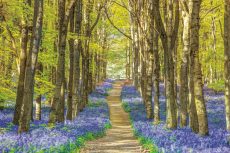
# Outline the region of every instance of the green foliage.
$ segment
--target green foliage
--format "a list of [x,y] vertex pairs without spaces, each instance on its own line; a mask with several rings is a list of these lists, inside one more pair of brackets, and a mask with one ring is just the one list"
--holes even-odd
[[89,102],[87,105],[87,107],[99,107],[103,104],[102,103],[101,101],[98,101],[94,102]]
[[16,92],[15,89],[16,83],[11,80],[11,78],[7,78],[3,77],[0,76],[0,99],[2,102],[5,101],[9,102],[10,101],[14,101],[16,96]]
[[208,84],[208,88],[212,89],[217,92],[224,92],[225,86],[225,81],[223,80],[219,80],[216,82]]
[[[213,0],[212,3],[208,0],[204,0],[202,3],[201,19],[200,34],[200,54],[203,74],[205,78],[208,82],[210,82],[218,78],[219,78],[223,79],[224,69],[224,42],[223,38],[224,20],[224,2],[222,1],[217,0]],[[215,39],[214,37],[215,34]]]
[[126,112],[130,112],[131,110],[128,104],[128,103],[123,102],[122,105],[122,106],[125,111]]
[[47,99],[48,99],[53,96],[53,91],[55,86],[49,81],[47,80],[49,79],[44,76],[40,77],[41,76],[36,76],[35,80],[36,82],[35,90],[34,88],[36,94],[35,97],[36,99],[36,96],[41,95],[46,95]]
[[141,144],[143,144],[141,145],[151,153],[159,153],[158,149],[157,148],[150,139],[146,139],[145,137],[139,137],[138,139],[140,143]]

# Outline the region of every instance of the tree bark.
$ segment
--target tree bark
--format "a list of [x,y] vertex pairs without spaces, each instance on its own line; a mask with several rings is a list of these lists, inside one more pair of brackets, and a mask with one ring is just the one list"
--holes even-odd
[[58,37],[58,55],[57,73],[56,84],[53,102],[50,113],[49,122],[51,125],[55,123],[56,122],[62,122],[63,120],[62,106],[64,106],[65,100],[65,98],[63,98],[65,91],[63,91],[65,87],[65,56],[66,42],[67,32],[69,20],[70,12],[75,3],[76,0],[72,0],[69,4],[68,8],[67,9],[65,13],[65,0],[60,0],[58,4],[58,12],[59,10],[58,19],[59,26],[58,29],[59,32]]
[[[73,106],[72,102],[73,92],[73,75],[74,71],[73,73],[74,68],[73,70],[74,62],[74,40],[72,37],[69,41],[69,74],[68,91],[67,108],[67,114],[66,116],[67,120],[71,120],[73,119],[72,116],[72,112]],[[70,12],[70,27],[69,31],[70,33],[74,33],[74,18],[75,20],[74,15],[75,15],[74,12],[74,6]]]
[[[21,113],[21,109],[23,100],[24,90],[24,83],[25,75],[26,61],[27,51],[28,37],[29,31],[28,26],[28,22],[26,18],[27,18],[25,13],[24,13],[22,21],[21,39],[21,46],[20,61],[20,65],[19,78],[18,82],[17,91],[16,101],[14,113],[13,122],[15,125],[19,125],[19,121]],[[31,0],[25,0],[25,6],[31,6]],[[27,9],[25,8],[24,8],[25,10]]]
[[188,64],[189,50],[190,44],[189,40],[190,34],[190,23],[189,12],[187,12],[184,10],[183,12],[182,10],[183,24],[183,50],[181,63],[180,72],[180,94],[179,92],[180,98],[180,126],[182,127],[187,126],[187,114],[188,116],[187,108],[189,100],[188,94],[189,96],[188,89]]
[[[38,95],[37,99],[36,100],[35,119],[37,120],[41,120],[41,109],[42,95]],[[38,75],[41,77],[43,71],[43,67],[42,63],[38,63],[37,66]],[[40,86],[39,84],[38,87]]]
[[155,31],[153,39],[153,62],[154,60],[153,65],[153,80],[154,96],[154,123],[157,124],[160,122],[160,109],[159,100],[160,92],[159,88],[160,76],[160,66],[159,57],[160,59],[159,54],[159,44],[158,46],[159,39],[158,35]]
[[175,43],[177,36],[179,24],[179,3],[180,2],[176,1],[175,14],[175,22],[173,27],[173,4],[172,0],[168,0],[168,18],[167,27],[165,30],[162,20],[159,9],[159,0],[153,0],[154,10],[155,17],[156,27],[160,35],[160,36],[164,50],[164,56],[165,76],[165,80],[166,88],[165,86],[166,94],[166,102],[167,110],[166,108],[167,120],[167,127],[173,129],[177,128],[177,124],[176,105],[176,100],[174,90],[174,70],[172,53],[175,46]]
[[195,104],[197,112],[198,121],[199,129],[199,134],[202,135],[208,135],[208,125],[206,108],[204,98],[203,91],[202,74],[201,69],[201,65],[199,61],[199,29],[200,23],[199,16],[200,10],[201,0],[192,0],[190,1],[191,13],[191,56],[193,56],[193,60],[192,63],[194,63],[193,67],[191,67],[194,77],[194,86]]
[[35,68],[37,61],[39,49],[39,47],[41,40],[42,35],[43,15],[43,0],[36,0],[34,6],[34,12],[33,27],[33,31],[31,43],[30,50],[26,65],[25,75],[24,94],[23,99],[22,112],[20,117],[19,132],[19,133],[28,131],[30,127],[30,121],[32,116],[31,115],[33,103],[34,80],[35,71],[36,69]]
[[[81,74],[80,67],[80,55],[82,52],[82,43],[81,39],[78,39],[78,40],[75,47],[74,52],[74,64],[73,85],[73,109],[72,116],[75,117],[77,116],[79,106],[80,92],[79,93],[80,87],[79,89],[80,81],[80,72]],[[79,37],[81,34],[82,16],[82,0],[77,0],[76,5],[76,10],[75,8],[76,14],[75,31],[75,32]],[[84,69],[81,70],[84,71]]]
[[[153,70],[154,56],[153,58],[154,46],[152,46],[156,44],[153,44],[154,40],[154,16],[152,12],[153,12],[153,5],[151,4],[149,4],[149,11],[150,17],[149,30],[150,34],[148,40],[148,49],[147,58],[148,56],[147,63],[147,91],[146,96],[147,114],[147,118],[149,119],[153,117],[152,103],[153,85]],[[155,105],[155,100],[154,103]]]
[[230,92],[229,94],[230,90],[230,2],[229,0],[225,0],[225,8],[224,21],[225,19],[224,26],[224,50],[225,62],[224,66],[225,82],[225,103],[226,121],[226,128],[229,132],[230,130]]

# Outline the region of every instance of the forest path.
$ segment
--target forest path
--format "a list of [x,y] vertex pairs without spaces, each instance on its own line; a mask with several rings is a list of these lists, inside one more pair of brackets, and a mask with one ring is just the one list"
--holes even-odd
[[110,119],[112,124],[112,128],[108,130],[107,130],[106,134],[107,135],[102,138],[92,141],[87,142],[85,146],[80,152],[83,153],[139,153],[144,152],[141,145],[140,145],[138,141],[133,135],[132,128],[130,122],[128,113],[126,113],[122,107],[122,103],[120,99],[121,90],[124,83],[121,81],[116,81],[113,85],[113,89],[109,92],[109,96],[107,98],[108,103],[110,110]]

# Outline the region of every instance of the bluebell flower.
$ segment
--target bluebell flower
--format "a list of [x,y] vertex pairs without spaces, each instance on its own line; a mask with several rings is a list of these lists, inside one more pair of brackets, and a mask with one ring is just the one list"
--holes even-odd
[[[164,94],[164,86],[161,82],[160,87],[160,115],[162,122],[158,125],[153,125],[152,122],[154,121],[146,119],[146,111],[144,106],[143,101],[139,93],[134,86],[127,86],[123,87],[121,96],[122,102],[129,106],[130,110],[130,117],[135,131],[138,136],[143,137],[152,141],[152,143],[158,147],[159,151],[167,153],[178,153],[176,152],[185,153],[191,152],[194,153],[230,153],[230,147],[228,141],[229,133],[225,129],[226,124],[225,119],[224,93],[216,93],[204,86],[204,91],[205,99],[207,102],[207,107],[209,128],[210,136],[202,137],[192,132],[190,128],[186,127],[182,128],[178,127],[178,129],[173,131],[169,130],[165,127],[166,113],[166,106]],[[154,99],[153,104],[154,106]]]

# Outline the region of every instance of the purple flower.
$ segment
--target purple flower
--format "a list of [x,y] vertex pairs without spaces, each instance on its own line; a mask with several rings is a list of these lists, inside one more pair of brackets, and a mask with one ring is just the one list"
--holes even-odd
[[[50,108],[46,107],[42,107],[42,121],[37,121],[31,122],[31,127],[29,133],[24,133],[20,135],[17,134],[17,127],[12,124],[12,120],[14,109],[12,108],[7,108],[1,111],[0,112],[0,152],[9,152],[12,150],[19,153],[24,152],[37,152],[43,150],[48,150],[51,148],[57,148],[64,145],[68,145],[70,143],[75,143],[78,138],[90,132],[95,134],[103,132],[105,129],[105,125],[110,124],[109,115],[109,111],[108,106],[106,102],[106,97],[100,93],[96,91],[92,93],[89,97],[89,106],[85,108],[82,112],[80,112],[77,118],[73,122],[67,121],[64,123],[57,124],[54,128],[47,127],[48,118],[49,116],[49,112]],[[105,83],[107,84],[97,88],[102,90],[106,92],[105,88],[109,89],[109,83]],[[97,103],[97,106],[92,104]]]
[[[165,98],[163,94],[164,90],[163,83],[160,86],[160,115],[162,122],[158,125],[153,125],[151,120],[146,119],[146,113],[144,105],[139,93],[133,86],[127,86],[123,87],[121,98],[124,103],[129,106],[130,110],[130,115],[133,125],[134,130],[138,136],[143,137],[152,141],[152,143],[156,145],[160,151],[167,153],[181,152],[184,153],[190,152],[199,153],[230,153],[230,148],[227,138],[229,137],[228,133],[225,129],[225,118],[224,93],[214,93],[211,89],[204,88],[205,97],[207,104],[208,119],[210,135],[205,137],[201,137],[197,134],[193,133],[189,127],[182,128],[178,127],[178,129],[172,131],[167,129],[165,126],[166,112],[165,114],[166,109]],[[154,106],[154,100],[153,103]]]

